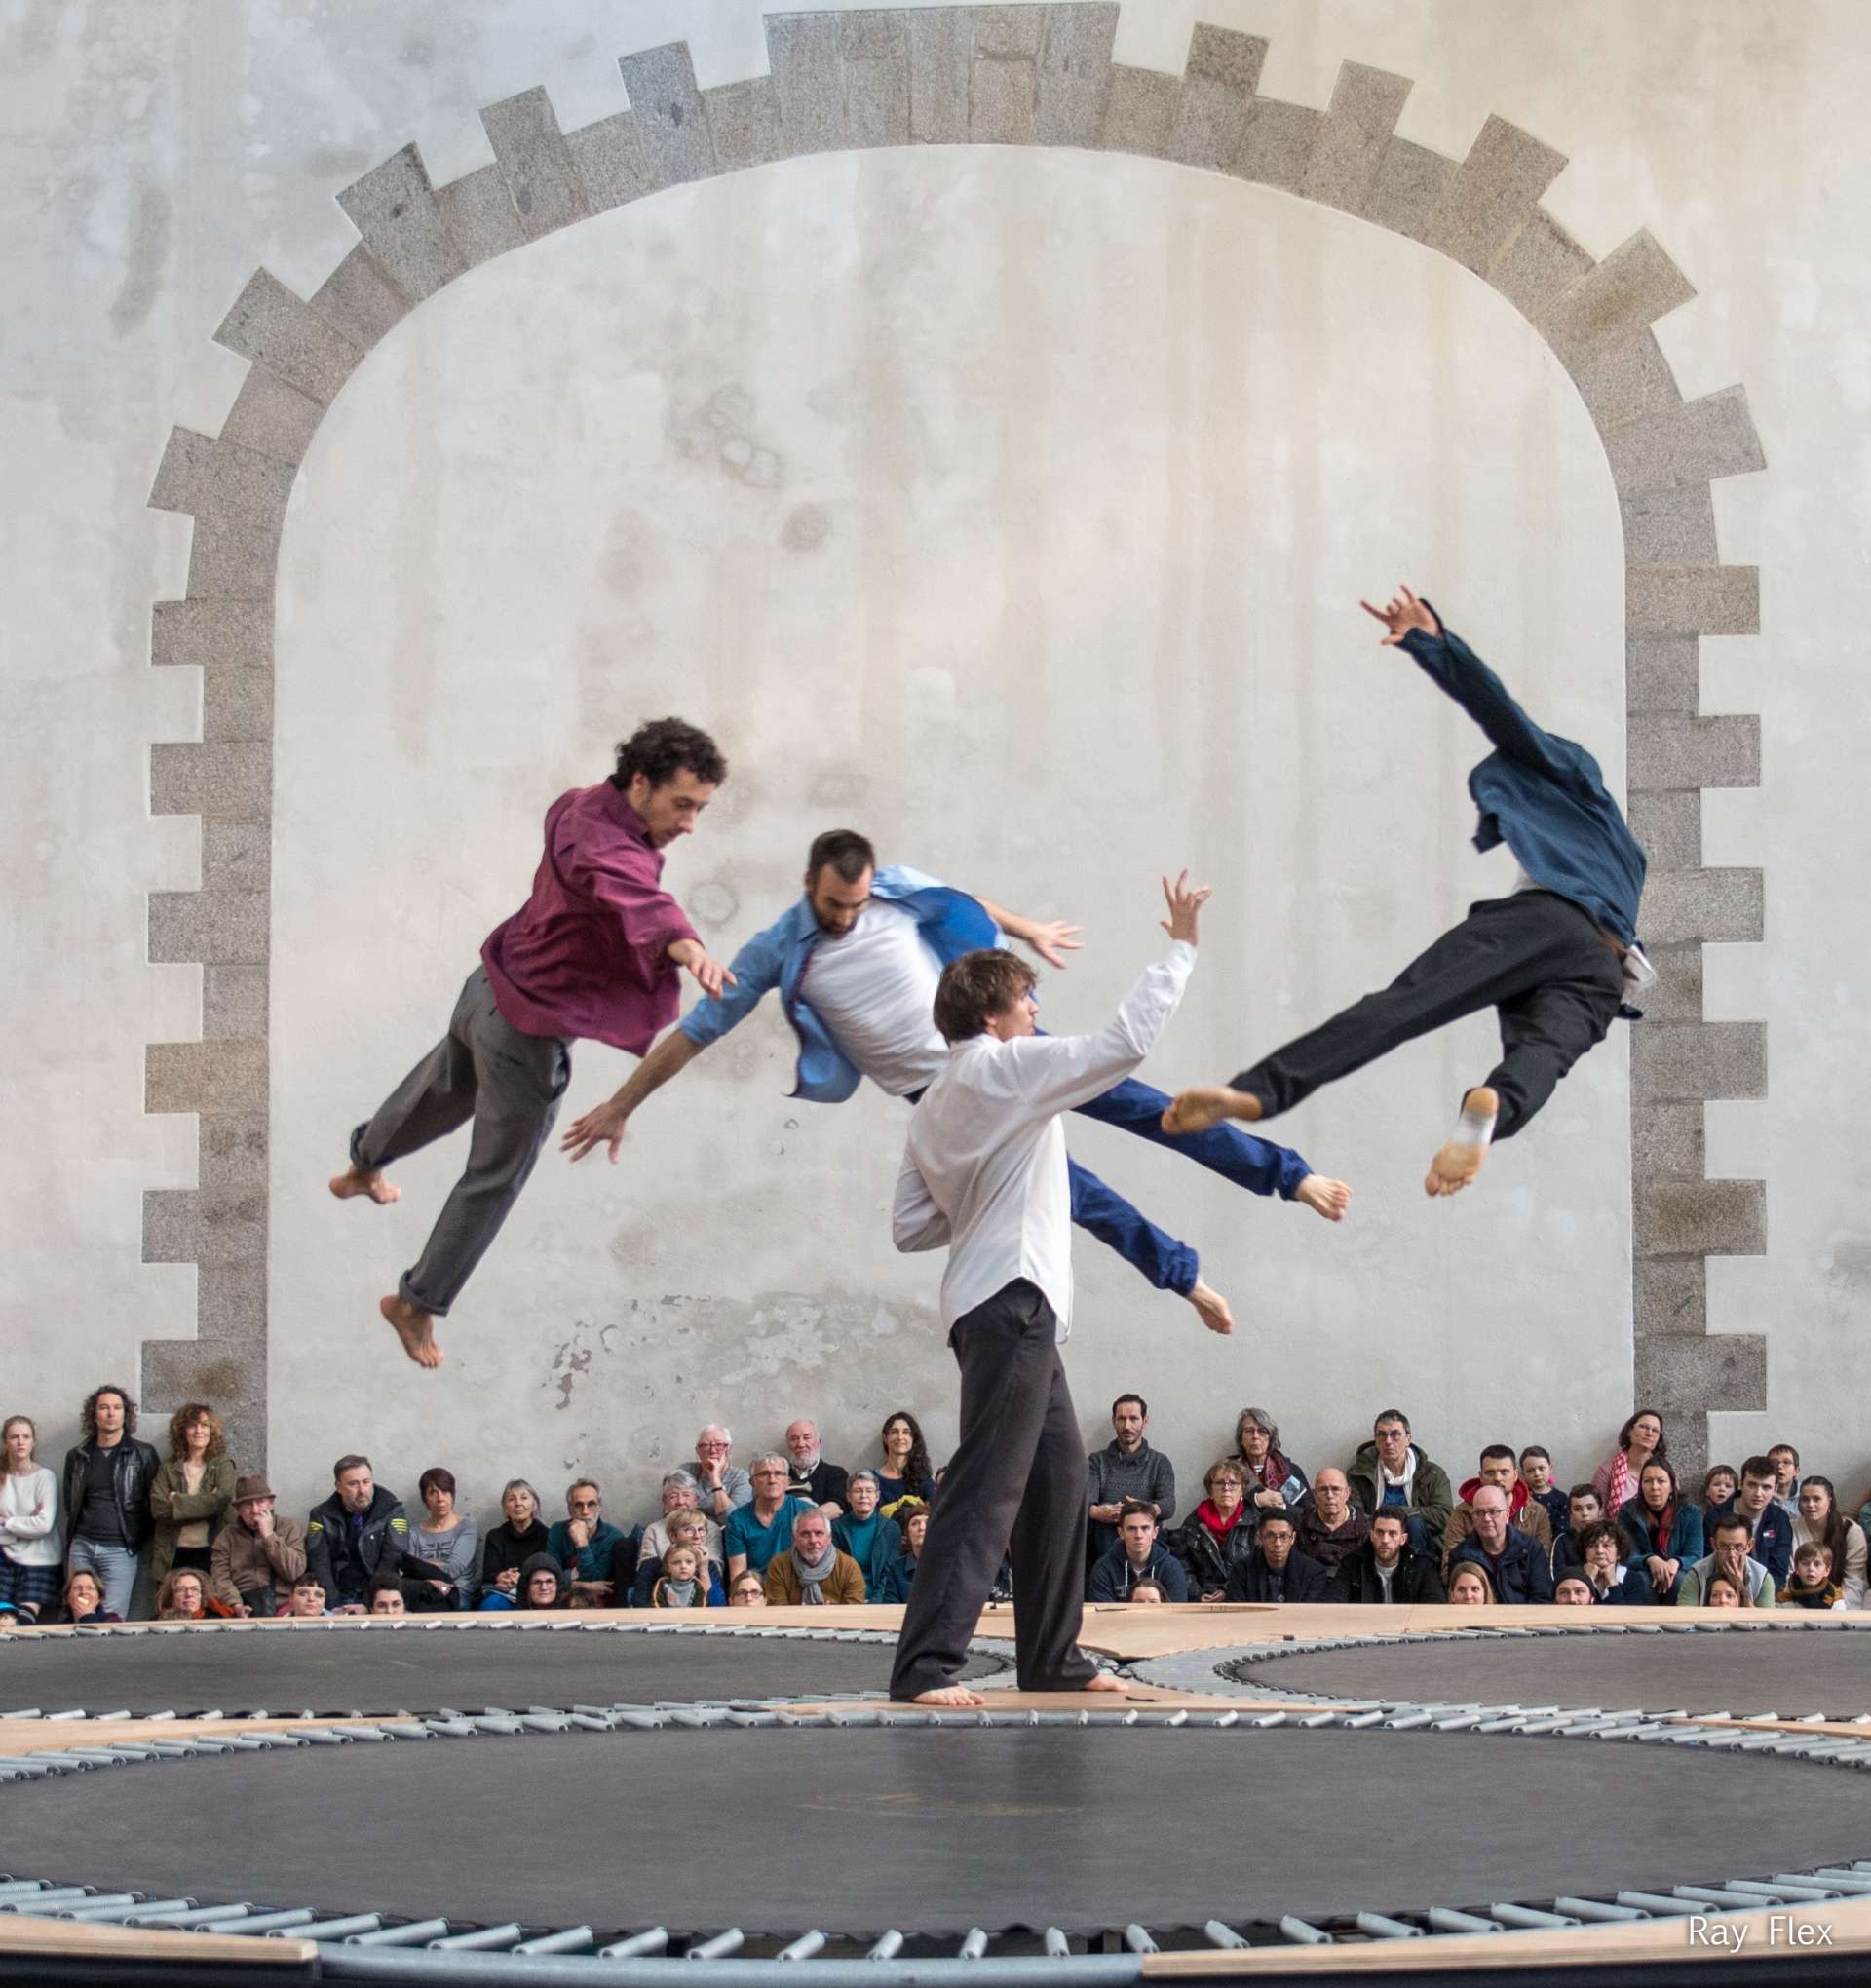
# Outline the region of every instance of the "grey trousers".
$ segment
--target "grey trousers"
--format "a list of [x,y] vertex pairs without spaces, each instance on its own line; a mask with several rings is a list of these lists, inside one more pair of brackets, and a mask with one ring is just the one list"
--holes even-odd
[[1085,1452],[1056,1340],[1057,1319],[1042,1291],[1027,1280],[1016,1280],[956,1321],[949,1338],[961,1368],[960,1440],[947,1469],[910,1591],[889,1690],[895,1700],[956,1683],[1004,1553],[1012,1563],[1018,1683],[1025,1690],[1080,1689],[1096,1668],[1076,1643],[1083,1617],[1085,1533],[1089,1496]]
[[446,1035],[351,1137],[351,1158],[358,1166],[374,1171],[474,1121],[467,1167],[445,1204],[417,1263],[400,1280],[400,1294],[424,1313],[443,1317],[503,1224],[527,1180],[551,1131],[571,1074],[568,1045],[560,1039],[528,1035],[514,1028],[499,1013],[484,969],[477,965],[465,983]]

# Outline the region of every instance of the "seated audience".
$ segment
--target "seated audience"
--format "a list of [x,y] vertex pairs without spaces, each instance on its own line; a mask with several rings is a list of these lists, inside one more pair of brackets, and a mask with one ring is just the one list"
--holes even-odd
[[1184,1571],[1179,1561],[1159,1541],[1160,1526],[1153,1507],[1143,1500],[1126,1500],[1122,1505],[1115,1545],[1102,1555],[1089,1574],[1086,1595],[1093,1602],[1121,1602],[1128,1599],[1131,1587],[1141,1578],[1157,1582],[1172,1601],[1183,1602],[1189,1598]]
[[1118,1396],[1110,1409],[1114,1440],[1089,1454],[1088,1563],[1093,1564],[1117,1546],[1120,1511],[1127,1500],[1149,1505],[1160,1525],[1166,1528],[1176,1510],[1176,1487],[1171,1460],[1147,1442],[1148,1404],[1140,1395],[1127,1394]]
[[[1581,1543],[1583,1564],[1580,1570],[1592,1591],[1593,1604],[1626,1607],[1649,1606],[1673,1595],[1659,1597],[1645,1567],[1623,1564],[1624,1536],[1617,1525],[1606,1519],[1588,1527]],[[1645,1470],[1657,1468],[1654,1461]]]
[[1130,1603],[1163,1604],[1166,1598],[1161,1585],[1152,1579],[1145,1578],[1133,1584],[1127,1598]]
[[1725,1576],[1737,1591],[1737,1605],[1744,1607],[1773,1607],[1776,1598],[1774,1581],[1769,1569],[1749,1555],[1752,1527],[1747,1517],[1733,1513],[1715,1519],[1710,1551],[1684,1573],[1676,1597],[1678,1606],[1700,1606],[1705,1584],[1717,1573]]
[[1411,1547],[1406,1513],[1401,1507],[1382,1508],[1369,1519],[1369,1536],[1361,1548],[1342,1560],[1327,1600],[1367,1605],[1443,1603],[1447,1598],[1435,1552]]
[[26,1627],[31,1625],[19,1612],[11,1602],[0,1602],[0,1631],[7,1631]]
[[1673,1604],[1684,1569],[1703,1557],[1704,1540],[1701,1512],[1695,1504],[1682,1498],[1675,1469],[1666,1459],[1653,1455],[1640,1471],[1638,1494],[1616,1514],[1616,1524],[1623,1537],[1623,1552],[1629,1566],[1647,1578],[1647,1599],[1659,1605]]
[[529,1555],[518,1571],[514,1609],[518,1612],[558,1610],[563,1607],[571,1585],[563,1565],[553,1552],[542,1550]]
[[789,1549],[794,1520],[803,1511],[817,1509],[786,1493],[790,1466],[786,1458],[772,1451],[755,1458],[750,1472],[754,1496],[749,1504],[737,1508],[724,1528],[724,1547],[727,1556],[727,1570],[731,1580],[747,1566],[764,1576],[770,1561]]
[[1733,1498],[1739,1485],[1739,1472],[1736,1467],[1725,1464],[1715,1464],[1705,1472],[1699,1500],[1703,1514],[1705,1539],[1710,1533],[1716,1511]]
[[1775,1466],[1776,1474],[1776,1500],[1790,1520],[1797,1520],[1799,1514],[1800,1456],[1796,1446],[1782,1441],[1770,1446],[1765,1454]]
[[473,1608],[479,1592],[479,1543],[477,1521],[456,1509],[457,1488],[454,1473],[441,1467],[430,1467],[418,1479],[423,1515],[410,1529],[402,1572],[410,1585],[404,1591],[417,1609],[452,1610]]
[[328,1615],[325,1591],[319,1577],[312,1572],[303,1571],[291,1582],[288,1600],[275,1612],[278,1617],[302,1620],[323,1619]]
[[1569,1526],[1554,1539],[1551,1562],[1555,1577],[1566,1572],[1579,1570],[1583,1565],[1582,1542],[1585,1532],[1607,1516],[1603,1509],[1602,1498],[1596,1486],[1588,1483],[1580,1483],[1571,1487],[1568,1500]]
[[89,1571],[97,1575],[102,1616],[121,1621],[130,1613],[142,1549],[151,1533],[150,1489],[161,1460],[153,1446],[136,1437],[136,1402],[121,1388],[107,1384],[93,1391],[81,1409],[82,1441],[66,1453],[58,1501],[68,1528],[65,1557],[68,1572]]
[[357,1453],[340,1457],[333,1466],[334,1492],[312,1510],[306,1529],[305,1548],[308,1568],[318,1575],[332,1606],[340,1613],[362,1613],[365,1588],[371,1576],[381,1571],[398,1574],[408,1544],[408,1526],[401,1501],[375,1482],[369,1459]]
[[880,1510],[881,1495],[875,1472],[861,1469],[848,1475],[846,1510],[831,1523],[834,1543],[855,1560],[865,1577],[867,1590],[874,1598],[885,1567],[897,1556],[900,1546],[900,1532],[895,1520],[884,1517]]
[[1235,1455],[1245,1469],[1248,1485],[1247,1510],[1244,1521],[1256,1529],[1266,1511],[1280,1510],[1300,1510],[1311,1498],[1306,1472],[1280,1449],[1279,1427],[1267,1410],[1250,1406],[1242,1409],[1237,1419]]
[[[1509,1523],[1508,1491],[1498,1481],[1482,1481],[1467,1505],[1472,1528],[1455,1547],[1446,1570],[1450,1600],[1455,1600],[1455,1576],[1458,1565],[1472,1562],[1485,1571],[1494,1597],[1508,1605],[1546,1604],[1552,1599],[1552,1578],[1547,1550],[1534,1535]],[[1545,1523],[1544,1509],[1534,1506],[1525,1508],[1526,1515]],[[1461,1507],[1451,1518],[1451,1531],[1462,1514]]]
[[1361,1446],[1346,1474],[1355,1505],[1368,1518],[1381,1508],[1398,1509],[1404,1512],[1411,1549],[1432,1552],[1440,1560],[1443,1539],[1454,1503],[1448,1473],[1413,1442],[1410,1422],[1400,1409],[1384,1410],[1374,1422],[1372,1439]]
[[36,1426],[28,1415],[8,1416],[0,1433],[6,1454],[5,1473],[0,1476],[0,1604],[15,1611],[19,1624],[29,1625],[57,1598],[62,1557],[56,1473],[36,1461]]
[[1846,1518],[1838,1508],[1833,1480],[1814,1473],[1801,1483],[1798,1496],[1798,1510],[1793,1529],[1795,1554],[1802,1544],[1817,1544],[1827,1555],[1827,1580],[1838,1588],[1843,1607],[1853,1610],[1865,1607],[1867,1584],[1867,1552],[1865,1532],[1855,1520]]
[[1187,1592],[1208,1603],[1223,1601],[1230,1575],[1237,1564],[1244,1562],[1253,1549],[1253,1528],[1246,1520],[1246,1469],[1237,1458],[1223,1458],[1212,1464],[1203,1477],[1204,1496],[1190,1518],[1166,1542],[1185,1569]]
[[908,1497],[929,1506],[936,1496],[936,1479],[920,1425],[914,1416],[904,1410],[892,1412],[882,1427],[880,1440],[883,1463],[877,1473],[881,1510],[886,1517],[897,1517],[896,1506]]
[[788,1460],[788,1494],[801,1500],[817,1504],[829,1519],[835,1519],[846,1510],[848,1472],[823,1460],[817,1424],[803,1417],[788,1425],[783,1438]]
[[1803,1542],[1794,1548],[1790,1580],[1777,1590],[1778,1605],[1827,1611],[1844,1607],[1842,1587],[1831,1578],[1831,1556],[1823,1544]]
[[731,1607],[758,1608],[768,1606],[763,1579],[749,1570],[738,1577],[732,1585],[728,1602]]
[[786,1500],[797,1508],[790,1525],[790,1547],[773,1556],[764,1570],[764,1586],[769,1602],[777,1606],[809,1605],[858,1605],[867,1600],[864,1577],[854,1559],[833,1544],[830,1519],[816,1506],[792,1499]]
[[729,1430],[723,1425],[708,1425],[699,1433],[695,1446],[696,1463],[693,1470],[698,1505],[717,1525],[724,1525],[733,1510],[750,1501],[752,1494],[748,1472],[731,1464],[732,1437]]
[[406,1612],[406,1604],[401,1581],[395,1576],[380,1574],[371,1578],[366,1592],[366,1612],[373,1617],[402,1617]]
[[1594,1472],[1591,1480],[1599,1493],[1604,1512],[1615,1515],[1637,1492],[1641,1467],[1653,1455],[1667,1457],[1663,1419],[1656,1410],[1640,1407],[1625,1421],[1620,1432],[1617,1448]]
[[496,1612],[519,1606],[521,1570],[529,1560],[548,1551],[549,1528],[540,1520],[540,1502],[536,1490],[524,1479],[512,1479],[504,1487],[501,1501],[505,1520],[489,1530],[482,1548],[480,1612]]
[[1743,1586],[1726,1574],[1717,1571],[1710,1576],[1705,1586],[1702,1606],[1717,1608],[1738,1608],[1744,1605]]
[[564,1607],[569,1610],[598,1610],[609,1606],[597,1591],[582,1589],[575,1587],[565,1594]]
[[149,1567],[151,1583],[159,1591],[172,1567],[191,1567],[207,1579],[210,1572],[211,1548],[230,1511],[237,1475],[233,1460],[226,1454],[224,1427],[219,1416],[207,1403],[189,1402],[175,1412],[168,1425],[168,1457],[158,1465],[150,1483],[149,1500],[153,1528]]
[[1549,1453],[1543,1445],[1529,1445],[1519,1453],[1519,1478],[1531,1498],[1546,1510],[1554,1543],[1570,1522],[1568,1491],[1556,1484]]
[[1308,1603],[1327,1600],[1327,1571],[1317,1562],[1296,1550],[1296,1514],[1284,1509],[1266,1509],[1261,1513],[1252,1553],[1232,1571],[1225,1597],[1230,1602],[1274,1603]]
[[895,1603],[907,1602],[930,1521],[929,1507],[918,1504],[904,1506],[899,1521],[900,1543],[897,1558],[886,1566],[884,1587],[869,1598],[877,1601]]
[[1556,1605],[1595,1605],[1596,1598],[1591,1583],[1581,1569],[1561,1576],[1555,1583],[1554,1601]]
[[1448,1602],[1456,1605],[1493,1606],[1497,1598],[1485,1568],[1480,1563],[1465,1557],[1456,1567],[1448,1585]]
[[1449,1518],[1442,1543],[1445,1577],[1455,1553],[1473,1529],[1475,1494],[1485,1485],[1500,1488],[1507,1503],[1509,1523],[1532,1539],[1550,1562],[1553,1544],[1546,1506],[1533,1498],[1518,1473],[1514,1452],[1508,1444],[1489,1444],[1480,1453],[1477,1475],[1463,1483],[1459,1501]]
[[1369,1521],[1352,1504],[1346,1473],[1329,1465],[1318,1472],[1312,1483],[1313,1506],[1299,1514],[1296,1543],[1300,1552],[1325,1566],[1329,1576],[1335,1576],[1341,1563],[1363,1546],[1369,1536]]
[[1745,1458],[1741,1468],[1740,1485],[1735,1497],[1717,1510],[1717,1521],[1732,1516],[1744,1520],[1751,1530],[1749,1556],[1765,1568],[1776,1586],[1787,1579],[1793,1543],[1793,1522],[1776,1501],[1776,1472],[1774,1464],[1763,1454]]
[[566,1491],[567,1518],[554,1522],[549,1530],[546,1550],[554,1553],[566,1574],[570,1589],[582,1588],[595,1596],[602,1605],[622,1604],[630,1591],[630,1582],[614,1589],[615,1555],[621,1547],[640,1545],[640,1532],[628,1536],[618,1527],[602,1518],[601,1489],[592,1478],[578,1478]]
[[[668,1543],[668,1521],[677,1510],[702,1510],[697,1481],[690,1470],[678,1469],[663,1475],[660,1488],[661,1510],[658,1518],[640,1530],[633,1550],[633,1562],[630,1577],[633,1578],[635,1561],[659,1560]],[[707,1528],[706,1548],[708,1559],[725,1563],[724,1526],[704,1510]],[[628,1590],[619,1585],[615,1571],[612,1585],[620,1594]]]
[[75,1625],[120,1623],[123,1619],[119,1614],[103,1609],[104,1589],[99,1577],[87,1567],[72,1572],[65,1581],[61,1595],[61,1603],[65,1620]]
[[723,1586],[723,1565],[709,1555],[707,1539],[709,1522],[699,1510],[691,1509],[672,1512],[666,1522],[667,1540],[662,1552],[653,1558],[640,1558],[628,1598],[630,1607],[652,1607],[655,1585],[662,1578],[668,1553],[676,1545],[687,1545],[695,1549],[705,1588]]
[[275,1494],[261,1475],[247,1475],[236,1479],[232,1521],[217,1534],[211,1552],[208,1587],[210,1598],[228,1613],[240,1617],[274,1615],[307,1566],[306,1529],[299,1521],[277,1514]]
[[682,1609],[725,1606],[725,1597],[718,1583],[706,1568],[699,1548],[685,1538],[671,1541],[662,1558],[660,1573],[652,1585],[648,1606],[657,1609]]
[[163,1582],[155,1597],[155,1610],[160,1619],[197,1621],[207,1619],[223,1619],[232,1615],[233,1611],[210,1599],[207,1590],[207,1580],[201,1570],[193,1567],[172,1568]]

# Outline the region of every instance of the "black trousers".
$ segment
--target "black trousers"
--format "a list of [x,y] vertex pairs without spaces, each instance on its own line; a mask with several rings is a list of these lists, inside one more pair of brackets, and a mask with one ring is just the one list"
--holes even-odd
[[1081,1688],[1096,1665],[1076,1646],[1083,1614],[1085,1530],[1089,1493],[1084,1447],[1058,1350],[1056,1317],[1043,1293],[1027,1280],[1016,1280],[957,1320],[949,1336],[961,1369],[960,1434],[917,1568],[893,1667],[891,1697],[901,1701],[956,1682],[1004,1554],[1012,1559],[1018,1682],[1027,1691]]
[[1485,1081],[1500,1096],[1495,1140],[1508,1138],[1538,1112],[1575,1061],[1604,1037],[1622,1002],[1622,963],[1587,913],[1549,891],[1527,891],[1471,905],[1468,917],[1418,957],[1385,989],[1371,994],[1233,1079],[1233,1087],[1260,1098],[1265,1118],[1289,1109],[1323,1085],[1349,1075],[1402,1044],[1490,1006],[1499,1012],[1503,1057]]

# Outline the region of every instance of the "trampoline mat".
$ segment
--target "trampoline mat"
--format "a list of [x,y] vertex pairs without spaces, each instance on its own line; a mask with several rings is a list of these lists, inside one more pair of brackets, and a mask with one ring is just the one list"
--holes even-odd
[[1851,1717],[1871,1711],[1871,1634],[1839,1629],[1761,1629],[1631,1634],[1581,1633],[1541,1637],[1415,1642],[1301,1654],[1228,1666],[1241,1682],[1341,1698],[1622,1708]]
[[[629,1702],[834,1696],[887,1691],[892,1645],[741,1634],[499,1627],[394,1628],[331,1627],[194,1630],[54,1638],[19,1632],[0,1639],[0,1715],[18,1710],[195,1714],[203,1711],[381,1715]],[[980,1677],[1002,1667],[997,1659],[971,1656],[967,1675]]]
[[[1871,1835],[1862,1776],[1819,1764],[1640,1744],[1331,1729],[953,1728],[631,1730],[308,1747],[71,1775],[7,1790],[10,1833],[31,1844],[36,1875],[158,1894],[488,1923],[778,1934],[1055,1927],[1082,1931],[1139,1922],[1156,1928],[1508,1901],[1773,1874],[1866,1854]],[[676,1817],[706,1828],[703,1854],[683,1848]],[[1432,1804],[1448,1827],[1417,1827]]]

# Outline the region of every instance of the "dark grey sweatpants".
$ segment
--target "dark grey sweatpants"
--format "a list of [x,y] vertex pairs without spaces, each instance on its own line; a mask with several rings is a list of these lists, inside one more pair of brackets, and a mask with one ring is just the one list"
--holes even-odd
[[418,1262],[400,1281],[400,1295],[422,1312],[443,1317],[503,1224],[529,1176],[554,1125],[570,1074],[569,1045],[561,1039],[527,1035],[501,1016],[483,967],[477,967],[464,985],[446,1035],[351,1137],[351,1159],[360,1166],[374,1171],[474,1121],[467,1167],[445,1204]]
[[910,1592],[889,1689],[895,1700],[956,1683],[1004,1553],[1012,1560],[1018,1683],[1025,1690],[1080,1689],[1097,1667],[1076,1645],[1083,1615],[1085,1536],[1089,1497],[1085,1452],[1059,1352],[1056,1316],[1043,1293],[1028,1280],[1015,1280],[956,1321],[949,1338],[961,1368],[960,1438],[946,1471]]

